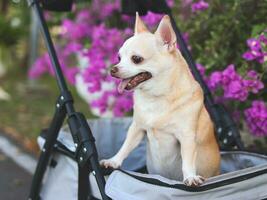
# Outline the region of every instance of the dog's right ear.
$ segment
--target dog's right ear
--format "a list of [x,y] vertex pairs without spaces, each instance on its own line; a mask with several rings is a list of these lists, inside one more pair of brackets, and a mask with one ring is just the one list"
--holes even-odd
[[172,27],[170,19],[168,15],[165,15],[162,19],[155,33],[156,37],[157,36],[164,46],[166,46],[168,51],[170,52],[174,51],[177,47],[176,46],[176,36],[174,31]]
[[148,32],[148,30],[141,18],[139,16],[138,12],[136,12],[136,16],[135,27],[135,32],[134,34],[136,35],[143,32]]

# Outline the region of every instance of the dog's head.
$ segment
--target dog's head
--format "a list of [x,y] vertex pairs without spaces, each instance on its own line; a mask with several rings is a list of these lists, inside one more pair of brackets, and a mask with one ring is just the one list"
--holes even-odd
[[172,67],[173,59],[173,55],[176,50],[176,37],[171,25],[170,19],[167,15],[163,17],[155,33],[149,32],[137,13],[136,18],[135,27],[135,31],[134,36],[125,41],[123,45],[120,49],[118,54],[119,58],[119,63],[111,68],[111,75],[122,80],[117,90],[121,93],[125,90],[129,90],[141,88],[146,89],[150,89],[163,73],[170,69]]

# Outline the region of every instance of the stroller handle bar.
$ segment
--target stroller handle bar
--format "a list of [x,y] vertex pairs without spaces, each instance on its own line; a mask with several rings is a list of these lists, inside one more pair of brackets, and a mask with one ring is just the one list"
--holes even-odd
[[60,95],[56,103],[56,110],[51,124],[47,132],[47,139],[41,151],[40,157],[33,177],[29,198],[29,200],[40,200],[40,193],[43,177],[54,148],[60,129],[67,115],[68,118],[68,124],[70,128],[72,137],[76,147],[76,155],[75,157],[78,164],[79,173],[78,198],[80,200],[87,200],[89,195],[89,182],[88,178],[90,171],[93,171],[103,200],[107,200],[111,199],[105,194],[105,180],[100,168],[95,143],[95,141],[89,126],[83,114],[75,112],[72,95],[69,91],[61,69],[55,49],[41,8],[39,0],[28,0],[29,7],[32,7],[39,21],[40,26],[50,58],[56,78],[58,87],[60,91]]

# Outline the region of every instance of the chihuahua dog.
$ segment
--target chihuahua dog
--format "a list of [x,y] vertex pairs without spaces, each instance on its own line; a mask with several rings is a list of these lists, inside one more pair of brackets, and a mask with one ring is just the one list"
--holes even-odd
[[121,79],[118,89],[119,93],[125,90],[134,90],[134,108],[133,121],[128,131],[126,139],[121,148],[115,156],[109,159],[100,161],[101,165],[107,167],[118,168],[131,151],[139,144],[146,133],[147,136],[147,168],[149,173],[158,174],[170,179],[181,180],[188,186],[197,186],[203,183],[206,178],[219,174],[220,156],[218,145],[215,138],[213,125],[208,113],[204,105],[203,93],[200,86],[193,77],[186,62],[180,52],[177,48],[176,37],[169,18],[167,15],[163,17],[155,33],[150,33],[140,18],[137,13],[135,25],[135,32],[133,36],[127,40],[119,50],[119,63],[111,68],[111,76]]

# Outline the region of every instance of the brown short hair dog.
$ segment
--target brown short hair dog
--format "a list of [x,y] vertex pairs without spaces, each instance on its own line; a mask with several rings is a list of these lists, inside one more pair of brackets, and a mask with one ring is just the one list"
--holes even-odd
[[139,144],[145,134],[147,134],[147,165],[149,173],[159,174],[165,177],[178,180],[182,179],[186,185],[195,186],[199,185],[207,178],[219,174],[220,156],[218,145],[215,138],[213,125],[209,115],[204,105],[203,93],[200,85],[196,82],[191,73],[186,62],[180,52],[176,47],[176,37],[171,25],[170,20],[168,16],[164,16],[154,34],[150,33],[137,14],[134,36],[130,38],[124,43],[119,52],[120,62],[112,68],[111,73],[114,77],[122,79],[118,89],[120,93],[126,90],[134,90],[134,110],[133,121],[128,131],[126,140],[117,154],[110,159],[100,161],[103,166],[117,168],[134,148]]

